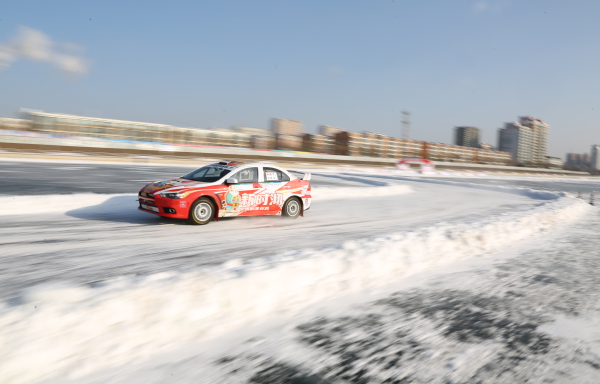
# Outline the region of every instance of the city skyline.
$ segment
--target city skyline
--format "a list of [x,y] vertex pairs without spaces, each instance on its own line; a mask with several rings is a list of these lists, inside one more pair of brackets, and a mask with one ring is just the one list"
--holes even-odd
[[[497,130],[496,146],[479,141],[480,128],[476,127],[453,127],[453,143],[447,143],[440,141],[431,141],[415,140],[420,142],[478,148],[503,152],[512,153],[514,161],[544,163],[547,158],[564,159],[565,164],[572,162],[569,155],[579,155],[567,152],[562,156],[552,156],[547,153],[548,123],[530,116],[520,116],[516,122],[505,123],[505,127]],[[262,132],[258,136],[264,137],[264,132],[272,132],[273,138],[278,137],[277,142],[289,142],[285,144],[277,144],[273,147],[295,150],[301,147],[302,138],[306,133],[310,136],[333,136],[336,132],[341,132],[389,137],[393,139],[398,139],[402,137],[364,130],[358,132],[346,130],[342,128],[324,125],[318,126],[316,132],[305,132],[303,122],[279,117],[270,118],[269,128],[240,126],[236,125],[229,127],[176,127],[190,130],[224,132],[236,132],[255,136],[258,132]],[[535,134],[525,134],[525,140],[527,149],[523,148],[518,150],[502,142],[507,140],[506,131],[520,128],[531,128]],[[47,112],[29,109],[22,109],[18,115],[26,120],[30,118],[29,112],[47,114]],[[126,123],[160,125],[152,122],[139,122],[114,119],[106,119],[115,122]],[[72,116],[77,118],[106,120],[95,116],[83,116],[63,114],[56,115]],[[509,141],[514,141],[513,145],[523,140],[518,133],[514,138],[510,138]],[[256,141],[256,148],[266,148],[265,143]],[[594,153],[593,147],[600,147],[594,144],[591,149]],[[469,139],[474,142],[468,144]],[[543,133],[536,131],[542,129]],[[13,118],[8,119],[19,120]],[[519,148],[523,145],[519,144]]]
[[143,7],[109,1],[95,5],[66,2],[35,2],[24,4],[13,2],[4,7],[0,34],[0,115],[13,116],[22,107],[52,112],[200,128],[242,126],[268,128],[272,117],[280,116],[303,122],[308,133],[316,133],[320,125],[336,126],[355,133],[367,130],[401,138],[402,110],[411,111],[411,139],[452,144],[452,126],[475,126],[481,129],[481,142],[496,145],[498,129],[516,116],[535,116],[551,124],[547,155],[562,157],[567,153],[585,152],[600,141],[600,109],[598,102],[600,51],[596,51],[600,5],[592,2],[567,4],[533,1],[526,4],[501,1],[475,1],[402,3],[393,1],[376,3],[260,1],[251,5],[243,2],[215,3],[176,2],[170,4],[149,2]]

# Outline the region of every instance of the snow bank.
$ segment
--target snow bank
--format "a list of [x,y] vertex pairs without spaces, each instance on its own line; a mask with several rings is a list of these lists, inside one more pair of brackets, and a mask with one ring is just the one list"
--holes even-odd
[[558,224],[568,222],[592,208],[581,200],[562,197],[552,201],[544,202],[534,208],[454,226],[444,224],[362,240],[348,241],[333,247],[295,251],[268,258],[251,260],[246,263],[236,259],[219,266],[190,272],[163,273],[145,277],[126,277],[86,287],[53,286],[35,288],[22,293],[18,303],[5,304],[0,310],[0,376],[10,383],[29,383],[53,377],[79,377],[104,367],[133,363],[139,359],[174,348],[195,340],[206,339],[278,314],[292,314],[313,303],[355,291],[375,288],[409,275],[456,260],[497,251],[526,237],[549,230]]

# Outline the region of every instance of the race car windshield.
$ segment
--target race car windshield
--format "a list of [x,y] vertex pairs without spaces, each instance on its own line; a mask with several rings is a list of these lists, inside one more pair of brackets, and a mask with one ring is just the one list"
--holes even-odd
[[189,173],[181,178],[191,180],[203,182],[214,182],[218,180],[226,175],[232,171],[221,167],[210,166],[206,166]]

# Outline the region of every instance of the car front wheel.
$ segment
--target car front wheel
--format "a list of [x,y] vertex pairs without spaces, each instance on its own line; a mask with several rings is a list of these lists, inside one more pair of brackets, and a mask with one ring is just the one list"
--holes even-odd
[[300,200],[298,198],[292,197],[287,200],[283,207],[282,211],[282,215],[288,217],[295,219],[296,218],[300,215],[302,207],[301,204]]
[[214,207],[212,202],[207,198],[200,198],[193,203],[190,209],[188,221],[192,224],[199,225],[203,225],[209,223],[213,219],[214,215]]

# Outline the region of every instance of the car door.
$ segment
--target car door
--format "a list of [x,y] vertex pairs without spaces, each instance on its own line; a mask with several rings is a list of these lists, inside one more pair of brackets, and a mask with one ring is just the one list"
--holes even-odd
[[282,208],[284,201],[284,195],[278,192],[278,191],[290,181],[290,177],[284,172],[278,169],[270,167],[263,167],[263,179],[262,184],[265,189],[265,193],[268,195],[267,208],[270,213],[279,212]]
[[259,167],[251,167],[245,168],[229,176],[228,179],[232,178],[237,179],[238,183],[229,185],[223,201],[224,216],[241,216],[255,214],[259,205],[259,198],[257,198],[257,194],[262,188],[258,182],[259,176]]

